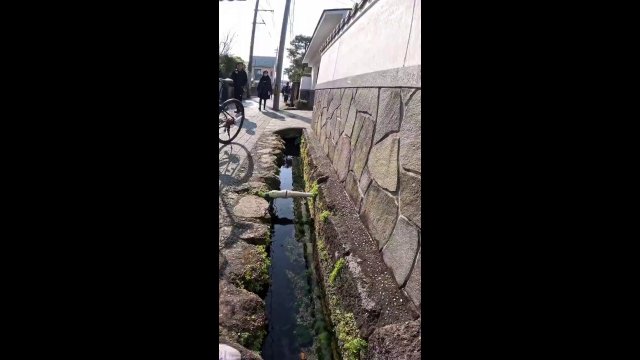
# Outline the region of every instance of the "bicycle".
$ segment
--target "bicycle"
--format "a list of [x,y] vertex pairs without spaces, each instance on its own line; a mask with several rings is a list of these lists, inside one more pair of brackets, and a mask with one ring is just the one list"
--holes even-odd
[[236,138],[242,127],[245,117],[244,107],[239,99],[232,98],[225,101],[221,102],[223,92],[225,89],[224,85],[233,83],[232,79],[225,79],[219,78],[220,87],[219,90],[219,143],[228,144]]

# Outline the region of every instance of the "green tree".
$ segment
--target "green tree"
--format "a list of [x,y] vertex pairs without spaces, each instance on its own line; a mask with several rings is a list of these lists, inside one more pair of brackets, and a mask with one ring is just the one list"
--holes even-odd
[[237,63],[240,62],[247,63],[243,59],[237,56],[231,55],[219,55],[219,69],[222,73],[223,77],[230,77],[231,74],[235,69]]
[[302,61],[305,55],[312,38],[310,36],[300,35],[296,35],[292,41],[291,39],[290,45],[293,47],[287,48],[288,57],[292,63],[284,72],[292,82],[296,81],[300,81],[301,76],[305,73],[305,66],[303,66]]
[[246,63],[243,59],[230,53],[232,46],[237,34],[228,32],[224,37],[218,44],[219,56],[219,70],[222,74],[223,77],[229,77],[234,70],[238,62],[242,62]]

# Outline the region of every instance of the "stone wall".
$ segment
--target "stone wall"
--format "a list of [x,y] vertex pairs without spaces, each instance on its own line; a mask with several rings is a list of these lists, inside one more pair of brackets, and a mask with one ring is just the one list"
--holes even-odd
[[349,88],[317,89],[315,93],[312,128],[323,151],[327,156],[372,238],[376,243],[386,264],[391,270],[398,285],[419,308],[420,304],[421,226],[421,89],[417,88]]

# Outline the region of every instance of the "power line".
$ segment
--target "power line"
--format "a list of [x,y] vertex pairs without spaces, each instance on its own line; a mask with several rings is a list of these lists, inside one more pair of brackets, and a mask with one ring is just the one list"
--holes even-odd
[[272,29],[275,29],[275,23],[274,12],[272,11],[268,13],[270,14],[268,15],[271,15],[270,22],[271,20],[272,26],[271,24]]
[[262,21],[263,24],[265,24],[265,30],[267,31],[268,35],[271,39],[272,41],[273,39],[273,38],[269,31],[268,27],[267,27],[265,22],[261,15],[260,14],[258,15]]

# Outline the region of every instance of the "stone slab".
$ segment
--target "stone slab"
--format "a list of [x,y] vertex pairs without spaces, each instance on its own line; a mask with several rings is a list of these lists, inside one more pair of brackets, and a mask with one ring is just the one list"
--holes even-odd
[[398,213],[398,207],[393,196],[387,193],[375,183],[371,183],[366,195],[363,200],[362,211],[361,217],[372,236],[377,242],[380,250],[385,245],[394,229]]
[[369,339],[368,343],[368,359],[373,360],[404,359],[402,360],[417,360],[421,359],[421,338],[420,319],[411,321],[393,324],[385,326],[376,330]]
[[383,137],[391,132],[398,132],[400,128],[400,123],[402,108],[402,98],[400,89],[380,89],[380,101],[378,109],[378,116],[376,122],[376,130],[374,138],[374,144],[379,142]]
[[406,217],[419,227],[421,228],[421,177],[417,175],[405,172],[406,171],[400,171],[400,186],[399,197],[400,213]]
[[268,211],[269,206],[268,202],[264,199],[260,197],[253,195],[246,195],[241,198],[233,209],[233,212],[235,216],[247,218],[256,218],[269,219],[270,215]]
[[418,229],[401,216],[400,216],[389,241],[384,248],[382,252],[384,261],[392,270],[396,281],[399,286],[403,286],[411,272],[419,245]]
[[404,116],[402,120],[400,131],[400,161],[401,165],[404,169],[416,172],[421,174],[421,120],[421,92],[419,89],[409,101],[405,108]]
[[404,289],[409,297],[418,308],[420,308],[421,302],[421,249],[418,254],[416,262],[414,268]]
[[358,140],[354,148],[352,160],[353,165],[352,168],[357,179],[361,177],[363,171],[367,161],[371,147],[372,140],[374,132],[374,123],[371,116],[363,114],[359,114],[359,116],[362,120],[362,128],[358,136]]
[[338,175],[339,182],[343,182],[346,180],[347,174],[349,170],[349,166],[351,157],[351,150],[350,139],[345,136],[341,136],[338,142],[338,144],[334,158],[333,165],[335,170]]
[[375,145],[373,147],[369,156],[368,166],[371,176],[380,186],[389,191],[394,192],[397,190],[398,180],[398,159],[399,139],[396,133],[391,135]]

